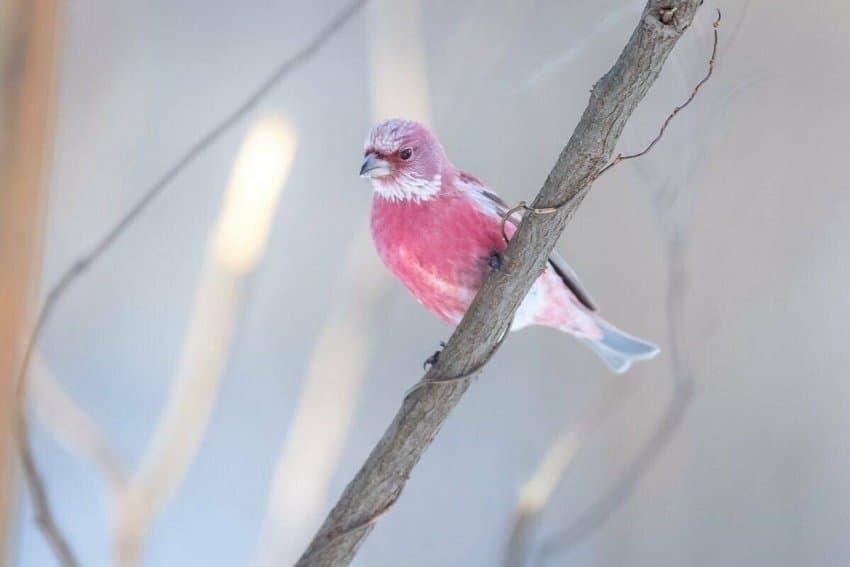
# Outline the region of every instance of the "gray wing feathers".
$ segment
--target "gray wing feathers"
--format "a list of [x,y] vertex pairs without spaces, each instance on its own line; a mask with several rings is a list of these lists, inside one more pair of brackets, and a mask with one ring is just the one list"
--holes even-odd
[[590,311],[597,311],[596,305],[592,298],[582,285],[576,273],[558,253],[553,251],[549,257],[549,263],[565,284],[582,304]]

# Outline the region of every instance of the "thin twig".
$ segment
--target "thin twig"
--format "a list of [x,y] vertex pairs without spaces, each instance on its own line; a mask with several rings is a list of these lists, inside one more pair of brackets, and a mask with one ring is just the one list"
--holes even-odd
[[124,486],[129,475],[125,464],[105,434],[92,419],[57,382],[48,366],[40,355],[36,353],[29,376],[30,399],[38,419],[68,450],[84,457],[99,471],[110,488]]
[[309,43],[277,67],[243,102],[220,121],[196,142],[161,176],[144,192],[142,196],[125,214],[93,247],[70,266],[49,291],[37,316],[16,377],[16,435],[18,448],[27,484],[32,496],[39,527],[51,545],[62,565],[77,565],[67,540],[58,527],[53,516],[42,477],[37,468],[32,452],[24,402],[26,395],[26,377],[35,347],[41,334],[51,315],[69,287],[73,283],[107,252],[134,222],[167,187],[194,161],[242,119],[287,75],[314,57],[339,29],[356,15],[369,0],[355,0],[330,21]]
[[667,307],[668,331],[670,337],[673,372],[673,393],[663,416],[647,442],[621,474],[613,488],[584,512],[566,529],[546,539],[541,546],[534,565],[541,565],[558,554],[566,553],[595,532],[627,501],[650,466],[673,438],[683,422],[687,408],[693,396],[695,387],[694,372],[685,338],[685,301],[687,288],[685,264],[686,252],[682,236],[673,233],[668,243],[668,272]]
[[[375,326],[383,311],[378,307],[390,281],[384,271],[376,266],[368,220],[364,219],[346,253],[346,263],[336,288],[345,292],[330,294],[344,301],[331,306],[329,317],[315,343],[302,385],[302,391],[285,438],[273,477],[266,519],[261,531],[259,555],[254,564],[263,567],[292,564],[324,515],[332,474],[339,466],[340,453],[350,432],[350,424],[360,385],[366,374],[366,357],[371,354],[371,337],[360,330]],[[422,24],[422,8],[428,2],[417,0],[385,0],[374,4],[364,15],[368,29],[369,77],[372,118],[377,121],[393,116],[400,116],[427,124],[433,123]],[[316,415],[331,416],[316,424]]]
[[701,88],[711,77],[713,73],[716,61],[718,42],[718,32],[722,17],[721,11],[717,8],[717,17],[713,24],[713,46],[711,55],[709,60],[707,73],[695,87],[685,102],[673,109],[664,122],[655,138],[649,144],[645,149],[637,153],[628,155],[618,154],[612,162],[607,165],[597,174],[597,178],[616,165],[624,161],[638,158],[643,156],[650,152],[663,136],[667,128],[677,114],[691,104]]
[[[673,438],[677,428],[681,426],[695,387],[696,369],[691,361],[686,339],[685,304],[687,285],[687,248],[690,230],[688,226],[676,226],[674,212],[671,204],[655,197],[661,219],[668,231],[667,254],[668,262],[667,321],[673,380],[672,395],[660,421],[644,446],[619,477],[613,488],[590,507],[568,528],[547,538],[540,547],[536,564],[540,564],[557,554],[564,554],[595,533],[627,500],[654,460]],[[728,108],[731,101],[757,82],[758,78],[736,88],[717,106],[722,109]],[[721,121],[713,116],[708,119],[713,125]],[[692,172],[700,166],[698,162],[688,170]],[[694,173],[688,173],[684,178],[693,179]]]
[[562,482],[573,459],[586,443],[587,438],[594,434],[604,423],[615,408],[621,406],[628,393],[618,383],[606,393],[588,416],[578,424],[562,432],[547,450],[530,479],[521,486],[517,503],[506,543],[502,561],[502,567],[522,567],[526,564],[529,544],[532,538],[535,526],[541,513],[545,510],[555,492]]
[[570,527],[542,545],[535,565],[541,565],[556,554],[565,552],[587,537],[606,522],[609,517],[627,500],[637,485],[638,481],[671,439],[684,418],[685,410],[693,395],[693,384],[676,385],[676,390],[664,416],[646,445],[619,478],[614,488],[599,501],[595,503]]
[[24,475],[32,500],[32,505],[35,511],[35,521],[48,543],[59,564],[63,567],[76,567],[78,563],[72,549],[57,524],[52,513],[43,478],[34,460],[29,438],[25,415],[22,411],[18,411],[15,419],[16,439]]

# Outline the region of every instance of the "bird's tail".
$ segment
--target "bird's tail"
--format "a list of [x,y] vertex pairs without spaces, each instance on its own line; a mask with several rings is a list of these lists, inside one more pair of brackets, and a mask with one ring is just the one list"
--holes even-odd
[[599,317],[595,317],[597,323],[603,332],[603,336],[599,339],[582,339],[615,373],[625,373],[635,361],[651,359],[661,351],[656,345],[629,335],[605,321]]

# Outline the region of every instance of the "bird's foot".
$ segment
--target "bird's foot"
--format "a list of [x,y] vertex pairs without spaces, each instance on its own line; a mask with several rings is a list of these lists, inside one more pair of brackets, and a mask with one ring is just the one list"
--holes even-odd
[[495,271],[500,269],[502,265],[502,253],[495,251],[489,255],[488,264],[491,270]]
[[440,344],[441,348],[433,353],[433,354],[424,361],[423,366],[424,369],[427,370],[432,366],[434,366],[438,361],[443,347],[445,349],[446,343],[441,341]]

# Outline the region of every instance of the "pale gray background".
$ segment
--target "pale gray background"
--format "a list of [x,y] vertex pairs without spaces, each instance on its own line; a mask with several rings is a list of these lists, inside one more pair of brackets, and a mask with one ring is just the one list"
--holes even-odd
[[[687,283],[683,331],[696,386],[681,427],[628,492],[626,503],[577,545],[545,556],[546,565],[824,565],[850,562],[848,317],[850,313],[850,193],[846,176],[850,75],[850,7],[842,0],[803,3],[786,0],[717,3],[726,11],[718,73],[651,156],[638,165],[624,164],[598,182],[569,227],[560,245],[612,322],[662,344],[663,356],[623,377],[610,376],[587,349],[549,330],[532,329],[512,337],[457,409],[413,475],[399,504],[366,541],[355,564],[363,566],[493,565],[499,560],[519,483],[528,478],[552,439],[605,399],[620,397],[609,417],[580,453],[538,526],[537,545],[552,540],[606,494],[644,447],[670,403],[673,379],[666,312],[670,234],[684,234]],[[349,239],[369,210],[369,187],[356,176],[364,134],[370,125],[366,26],[359,16],[308,65],[290,76],[261,106],[283,111],[298,127],[301,143],[264,264],[252,276],[248,301],[208,436],[182,490],[153,527],[147,565],[245,565],[253,558],[273,465]],[[344,2],[224,1],[202,2],[81,0],[69,3],[44,274],[47,283],[93,242],[198,135],[239,101],[276,63],[308,40]],[[590,87],[614,60],[636,22],[637,10],[626,1],[437,1],[425,2],[423,21],[434,125],[455,163],[479,175],[512,202],[535,194],[584,107]],[[106,429],[126,459],[136,460],[150,434],[176,360],[192,303],[206,235],[218,208],[228,169],[248,123],[242,123],[195,163],[70,294],[43,338],[42,353],[63,384]],[[450,331],[394,285],[371,329],[376,347],[332,493],[339,493],[391,419],[406,388],[419,378],[422,361]],[[109,563],[100,476],[37,429],[34,444],[61,522],[86,566]],[[711,11],[705,8],[622,136],[621,151],[639,149],[703,73],[710,44]],[[24,507],[20,521],[16,565],[50,565],[49,553]]]

